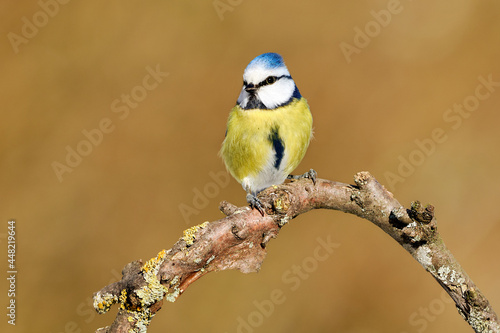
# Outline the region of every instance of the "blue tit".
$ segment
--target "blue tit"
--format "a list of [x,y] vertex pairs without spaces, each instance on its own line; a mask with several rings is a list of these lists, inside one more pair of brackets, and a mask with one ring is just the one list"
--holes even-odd
[[310,177],[315,182],[315,174],[314,169],[302,176],[289,176],[302,160],[308,147],[312,134],[312,116],[307,101],[302,97],[289,72],[281,56],[275,53],[266,53],[258,56],[249,63],[243,74],[243,85],[236,104],[230,113],[227,125],[226,135],[221,148],[220,153],[228,171],[243,187],[247,193],[247,202],[263,214],[263,208],[257,197],[258,193],[269,186],[281,184],[288,178]]

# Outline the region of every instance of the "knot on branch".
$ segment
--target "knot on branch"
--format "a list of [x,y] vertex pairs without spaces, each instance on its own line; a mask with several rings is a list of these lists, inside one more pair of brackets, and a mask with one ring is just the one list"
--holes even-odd
[[434,216],[434,206],[429,204],[424,207],[418,200],[411,203],[411,209],[407,210],[408,216],[414,221],[408,224],[402,229],[403,237],[408,243],[414,247],[416,247],[433,241],[437,234],[437,222]]
[[434,206],[433,206],[429,204],[424,207],[419,201],[415,201],[411,203],[411,209],[409,212],[410,217],[416,221],[419,222],[427,224],[431,222],[434,217]]
[[352,189],[352,192],[350,196],[350,200],[354,202],[358,206],[361,208],[361,212],[366,214],[365,207],[371,204],[370,196],[372,192],[368,190],[373,186],[374,177],[369,173],[364,171],[357,173],[354,177],[354,181],[357,187]]
[[238,241],[242,241],[246,239],[248,237],[249,233],[248,234],[248,229],[246,229],[246,225],[245,221],[241,220],[237,220],[232,223],[231,231],[234,236]]
[[287,214],[288,211],[291,205],[291,194],[285,189],[280,189],[273,192],[272,208],[274,209],[276,213],[283,214]]

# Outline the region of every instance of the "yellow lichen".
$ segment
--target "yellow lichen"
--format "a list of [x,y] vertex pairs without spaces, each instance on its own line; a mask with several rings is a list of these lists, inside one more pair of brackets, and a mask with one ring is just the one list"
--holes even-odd
[[187,246],[192,246],[190,245],[194,244],[195,237],[195,233],[201,228],[207,227],[206,226],[210,223],[207,221],[203,223],[192,227],[183,231],[183,239],[186,243]]
[[179,276],[176,275],[170,282],[170,286],[173,286],[178,284],[179,282]]
[[160,282],[157,276],[159,269],[166,258],[167,252],[166,250],[161,250],[156,257],[149,260],[143,265],[142,269],[144,280],[146,281],[146,285],[139,289],[135,291],[140,298],[142,307],[146,307],[162,299],[164,295],[168,292],[168,288],[164,287]]
[[179,296],[181,292],[179,288],[178,287],[174,287],[174,290],[170,293],[165,296],[166,300],[173,303],[174,302],[175,302],[178,297]]
[[95,310],[100,314],[107,312],[114,303],[118,302],[118,297],[108,293],[104,294],[99,293],[98,293],[94,296],[93,305]]
[[180,281],[179,276],[176,275],[169,283],[171,291],[165,295],[165,299],[170,302],[175,302],[181,293],[181,291],[179,287],[180,283]]
[[119,300],[121,309],[125,309],[125,306],[127,298],[127,293],[126,289],[124,289],[121,291],[121,295],[119,296]]
[[[129,302],[127,305],[128,296],[127,289],[122,289],[119,296],[115,296],[109,293],[104,294],[98,293],[94,296],[94,307],[98,313],[106,313],[114,303],[120,303],[121,309],[125,310],[127,314],[127,320],[130,322],[135,322],[134,327],[131,331],[136,332],[145,333],[153,315],[148,307],[156,302],[161,301],[166,294],[168,294],[169,289],[161,284],[157,276],[160,268],[166,258],[169,251],[161,250],[157,256],[147,261],[141,268],[146,285],[131,292],[136,294],[140,300],[140,305],[132,306]],[[174,282],[175,286],[174,294],[177,296],[180,291],[178,285],[179,278],[177,277],[170,283]]]
[[164,249],[158,253],[157,257],[153,258],[152,258],[145,263],[142,268],[143,273],[147,273],[153,270],[158,267],[159,264],[163,263],[164,259],[165,261],[167,251]]
[[135,322],[135,323],[133,328],[128,331],[131,333],[146,333],[148,327],[150,323],[153,316],[154,316],[149,309],[145,309],[144,311],[126,311],[129,315],[127,318],[128,321],[132,323]]

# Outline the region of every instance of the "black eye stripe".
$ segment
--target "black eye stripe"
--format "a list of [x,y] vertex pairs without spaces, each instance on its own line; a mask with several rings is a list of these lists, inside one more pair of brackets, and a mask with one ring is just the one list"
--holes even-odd
[[[275,80],[271,83],[274,83],[281,79],[282,78],[291,78],[291,76],[289,75],[282,75],[278,77],[274,76]],[[267,81],[268,78],[266,78],[266,79],[258,83],[257,87],[259,87],[264,86],[270,84]]]
[[[256,85],[253,87],[257,88],[261,88],[260,87],[270,84],[267,82],[268,76],[266,79],[260,82]],[[273,76],[275,79],[273,83],[274,83],[283,78],[287,78],[291,79],[291,76],[289,75],[283,75],[279,76]],[[250,84],[248,82],[244,81],[243,82],[244,87],[246,87]]]

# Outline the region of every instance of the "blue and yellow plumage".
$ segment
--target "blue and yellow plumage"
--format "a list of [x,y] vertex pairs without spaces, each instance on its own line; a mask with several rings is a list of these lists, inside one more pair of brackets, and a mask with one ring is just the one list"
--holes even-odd
[[[312,117],[306,100],[302,97],[280,55],[273,53],[266,53],[257,57],[249,63],[244,72],[243,79],[243,86],[235,107],[231,110],[228,121],[226,135],[220,153],[229,172],[243,187],[247,193],[247,201],[254,207],[263,212],[260,202],[256,197],[257,193],[270,186],[281,184],[299,164],[306,153],[312,134]],[[313,170],[309,176],[314,180]]]

